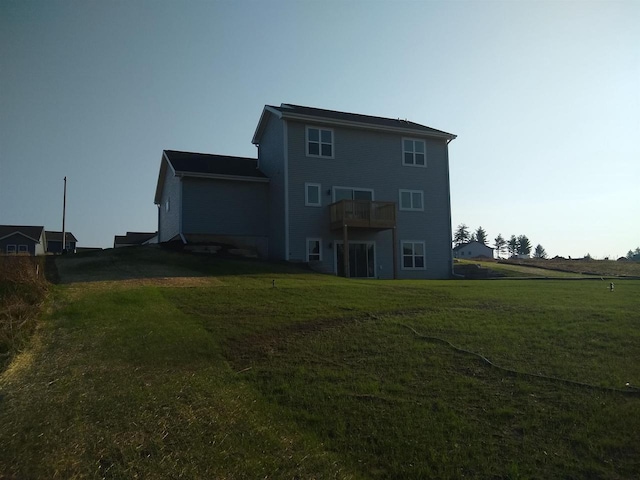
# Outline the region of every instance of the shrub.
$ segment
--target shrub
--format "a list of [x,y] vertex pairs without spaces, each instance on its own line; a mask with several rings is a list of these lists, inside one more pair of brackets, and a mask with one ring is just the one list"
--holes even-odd
[[35,329],[37,316],[41,309],[47,290],[47,284],[43,274],[43,261],[39,258],[24,256],[0,256],[0,370],[6,365],[12,356],[22,348],[31,336]]

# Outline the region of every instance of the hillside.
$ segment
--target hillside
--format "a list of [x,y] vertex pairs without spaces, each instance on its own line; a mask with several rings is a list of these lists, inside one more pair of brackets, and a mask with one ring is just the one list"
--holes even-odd
[[628,360],[640,357],[640,280],[619,280],[614,293],[601,281],[396,281],[348,280],[279,264],[211,258],[144,248],[56,258],[60,284],[52,286],[48,306],[33,340],[0,377],[0,478],[440,478],[632,478],[640,469],[640,364]]

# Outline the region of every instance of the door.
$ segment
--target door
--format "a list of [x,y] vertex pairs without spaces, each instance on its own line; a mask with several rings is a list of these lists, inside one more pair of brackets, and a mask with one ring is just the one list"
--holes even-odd
[[[349,242],[349,276],[355,278],[375,278],[375,244],[372,242]],[[336,243],[336,264],[338,276],[345,276],[344,267],[344,243]]]

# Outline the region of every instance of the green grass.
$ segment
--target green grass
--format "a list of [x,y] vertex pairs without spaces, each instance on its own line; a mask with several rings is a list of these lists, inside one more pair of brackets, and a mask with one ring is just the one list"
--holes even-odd
[[[286,266],[246,261],[227,261],[146,251],[95,255],[93,264],[80,269],[74,258],[58,260],[62,284],[53,288],[49,310],[30,349],[21,354],[0,378],[0,478],[244,478],[634,478],[640,468],[640,397],[525,375],[531,373],[624,390],[626,382],[640,385],[640,281],[617,281],[614,293],[602,281],[362,281],[318,275]],[[524,373],[519,375],[491,367],[477,357],[452,349],[435,337],[486,357],[497,365]],[[145,272],[146,278],[136,280],[134,271]]]

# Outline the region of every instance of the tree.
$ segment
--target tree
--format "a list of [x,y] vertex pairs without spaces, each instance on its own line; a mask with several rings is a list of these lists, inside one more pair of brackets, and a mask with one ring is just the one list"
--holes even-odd
[[545,259],[547,258],[547,254],[545,250],[542,246],[543,245],[538,244],[535,249],[534,254],[534,258]]
[[516,235],[512,235],[507,243],[507,250],[510,257],[513,257],[517,255],[518,249],[518,239],[514,236]]
[[524,255],[529,256],[530,253],[532,248],[531,244],[528,238],[524,235],[520,235],[517,239],[517,251],[519,255]]
[[470,238],[468,227],[464,224],[460,224],[457,228],[453,239],[455,246],[458,246],[468,242]]
[[480,226],[479,226],[475,233],[476,241],[485,245],[486,245],[487,237],[486,231]]
[[501,253],[503,253],[507,244],[506,240],[503,238],[501,234],[497,234],[499,235],[494,239],[494,244],[496,251],[497,257],[500,258]]

